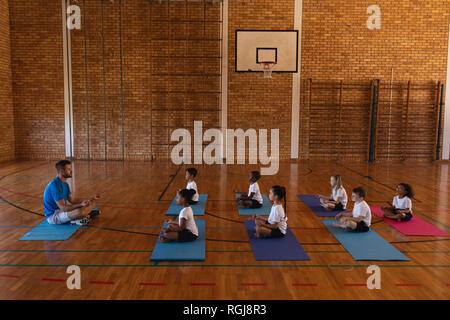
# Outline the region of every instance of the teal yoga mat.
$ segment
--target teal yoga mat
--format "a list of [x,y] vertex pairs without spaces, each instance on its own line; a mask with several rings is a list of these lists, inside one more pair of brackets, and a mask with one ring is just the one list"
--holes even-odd
[[355,260],[367,260],[390,261],[409,261],[409,259],[378,234],[371,229],[367,232],[355,233],[357,232],[346,232],[343,228],[334,227],[333,223],[337,221],[333,219],[326,219],[321,221],[338,241],[339,241]]
[[42,223],[35,227],[24,235],[18,240],[66,240],[70,238],[81,226],[77,225],[66,224],[60,225],[53,225],[48,223],[46,219]]
[[[193,211],[194,216],[204,216],[205,212],[206,204],[208,196],[207,194],[200,194],[198,203],[196,204],[191,205],[191,207]],[[179,215],[179,214],[183,207],[176,204],[176,195],[175,197],[171,204],[166,213],[166,215]]]
[[[263,203],[263,204],[261,208],[257,208],[253,209],[247,208],[249,209],[238,208],[239,215],[255,215],[253,214],[260,215],[270,215],[272,204],[267,195],[263,194],[262,193]],[[240,194],[236,194],[236,198],[237,198],[241,195]]]
[[[201,261],[205,260],[205,220],[201,219],[195,220],[199,233],[199,235],[197,239],[191,242],[172,242],[164,243],[160,242],[159,237],[155,246],[152,253],[150,260],[153,261]],[[165,222],[163,226],[164,227],[168,225]]]

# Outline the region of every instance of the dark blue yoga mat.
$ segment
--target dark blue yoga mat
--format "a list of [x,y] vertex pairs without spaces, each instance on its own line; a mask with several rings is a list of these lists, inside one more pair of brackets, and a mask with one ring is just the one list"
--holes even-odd
[[[191,207],[193,211],[194,216],[203,216],[205,212],[206,204],[208,196],[207,194],[200,194],[199,196],[199,200],[197,204],[191,205]],[[176,195],[170,206],[167,210],[166,215],[179,215],[179,214],[183,207],[176,204]]]
[[329,211],[324,208],[320,205],[320,199],[314,195],[297,195],[299,199],[305,203],[317,216],[322,217],[333,217],[337,215],[338,213],[343,212],[349,212],[348,210],[340,211]]
[[[255,215],[253,214],[260,215],[270,215],[272,204],[267,195],[263,194],[262,193],[263,203],[263,204],[261,208],[255,208],[253,209],[249,208],[243,209],[245,208],[238,208],[239,215]],[[236,194],[236,199],[241,196],[239,195],[241,194]]]
[[334,227],[333,224],[337,220],[333,219],[324,219],[322,222],[334,236],[352,256],[356,260],[402,261],[409,261],[409,259],[378,234],[371,229],[367,232],[363,232],[359,233],[355,232],[347,232],[342,228]]
[[295,261],[310,260],[309,256],[306,253],[289,228],[287,230],[286,235],[282,238],[270,238],[260,239],[254,237],[255,229],[255,221],[245,221],[245,225],[253,252],[256,261]]
[[[159,237],[155,246],[152,253],[150,260],[153,261],[201,261],[205,260],[205,220],[201,219],[202,220],[195,220],[199,233],[198,237],[195,241],[189,242],[172,242],[164,243],[160,242]],[[168,225],[164,223],[163,227],[166,227]]]
[[46,219],[42,223],[35,227],[24,235],[18,240],[66,240],[70,238],[81,226],[77,225],[66,224],[60,225],[53,225],[48,223]]

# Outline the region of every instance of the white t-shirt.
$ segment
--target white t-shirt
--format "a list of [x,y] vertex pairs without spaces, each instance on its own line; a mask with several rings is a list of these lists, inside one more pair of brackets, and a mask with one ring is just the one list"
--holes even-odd
[[364,221],[368,227],[371,223],[371,211],[369,206],[366,201],[362,201],[359,203],[355,203],[352,214],[354,218],[360,217],[360,215],[363,219],[361,220]]
[[179,226],[181,222],[181,218],[185,218],[186,220],[186,229],[190,231],[194,234],[198,236],[198,230],[196,225],[195,222],[192,208],[190,207],[185,207],[180,211],[179,218]]
[[257,182],[252,183],[254,184],[250,184],[248,195],[249,197],[252,192],[254,193],[254,195],[252,199],[256,200],[261,204],[263,203],[263,199],[261,194],[260,191],[259,186]]
[[339,197],[341,198],[341,202],[343,206],[344,210],[346,207],[346,205],[348,201],[348,197],[344,187],[341,186],[339,189],[333,188],[332,191],[332,197],[335,202]]
[[286,234],[287,225],[286,221],[289,219],[286,216],[283,208],[282,205],[276,205],[274,204],[271,209],[270,215],[269,216],[268,221],[270,224],[274,224],[275,222],[279,222],[278,227],[283,234]]
[[199,197],[199,193],[198,192],[196,183],[193,180],[192,182],[188,182],[187,187],[186,185],[186,189],[193,189],[197,192],[193,195],[192,200],[194,201],[198,201]]
[[405,196],[402,198],[398,197],[400,196],[395,196],[393,200],[393,206],[397,209],[408,209],[408,208],[412,210],[412,202],[410,198],[406,196]]

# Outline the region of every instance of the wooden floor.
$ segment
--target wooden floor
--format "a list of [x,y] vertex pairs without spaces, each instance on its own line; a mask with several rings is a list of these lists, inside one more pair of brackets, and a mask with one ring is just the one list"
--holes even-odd
[[[208,194],[206,222],[206,260],[202,262],[165,262],[155,263],[149,261],[159,228],[165,217],[164,213],[178,188],[185,186],[184,168],[164,163],[75,161],[73,167],[72,192],[81,197],[98,192],[104,197],[100,203],[102,214],[87,227],[79,229],[68,241],[17,241],[21,236],[43,221],[43,210],[41,202],[45,186],[56,174],[53,161],[25,161],[0,164],[0,299],[450,299],[450,237],[406,237],[375,216],[372,221],[374,230],[410,258],[410,262],[355,261],[328,231],[314,214],[297,198],[296,194],[329,193],[329,175],[340,173],[348,193],[356,186],[364,186],[368,192],[367,202],[371,205],[383,205],[392,198],[397,182],[411,183],[416,190],[415,215],[448,232],[450,200],[450,175],[448,162],[383,164],[310,162],[281,163],[278,176],[263,176],[259,183],[263,193],[267,193],[271,185],[279,184],[287,187],[289,226],[310,257],[311,261],[283,262],[261,262],[255,261],[242,223],[223,219],[244,221],[245,217],[239,217],[233,199],[232,189],[248,190],[247,177],[250,170],[259,168],[254,166],[197,166],[199,173],[197,180],[200,192]],[[69,265],[80,265],[82,273],[82,290],[68,290],[65,281],[68,276],[65,269]],[[373,264],[381,266],[381,290],[369,290],[365,285],[367,277],[366,266]]]

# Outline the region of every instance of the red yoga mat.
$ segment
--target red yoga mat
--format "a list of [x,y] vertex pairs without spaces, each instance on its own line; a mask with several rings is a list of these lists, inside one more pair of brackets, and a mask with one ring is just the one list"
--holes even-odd
[[390,219],[384,218],[383,213],[380,207],[371,207],[371,212],[377,216],[382,218],[389,224],[405,235],[426,236],[450,236],[450,235],[438,228],[421,219],[414,215],[409,221],[404,222],[400,222]]

